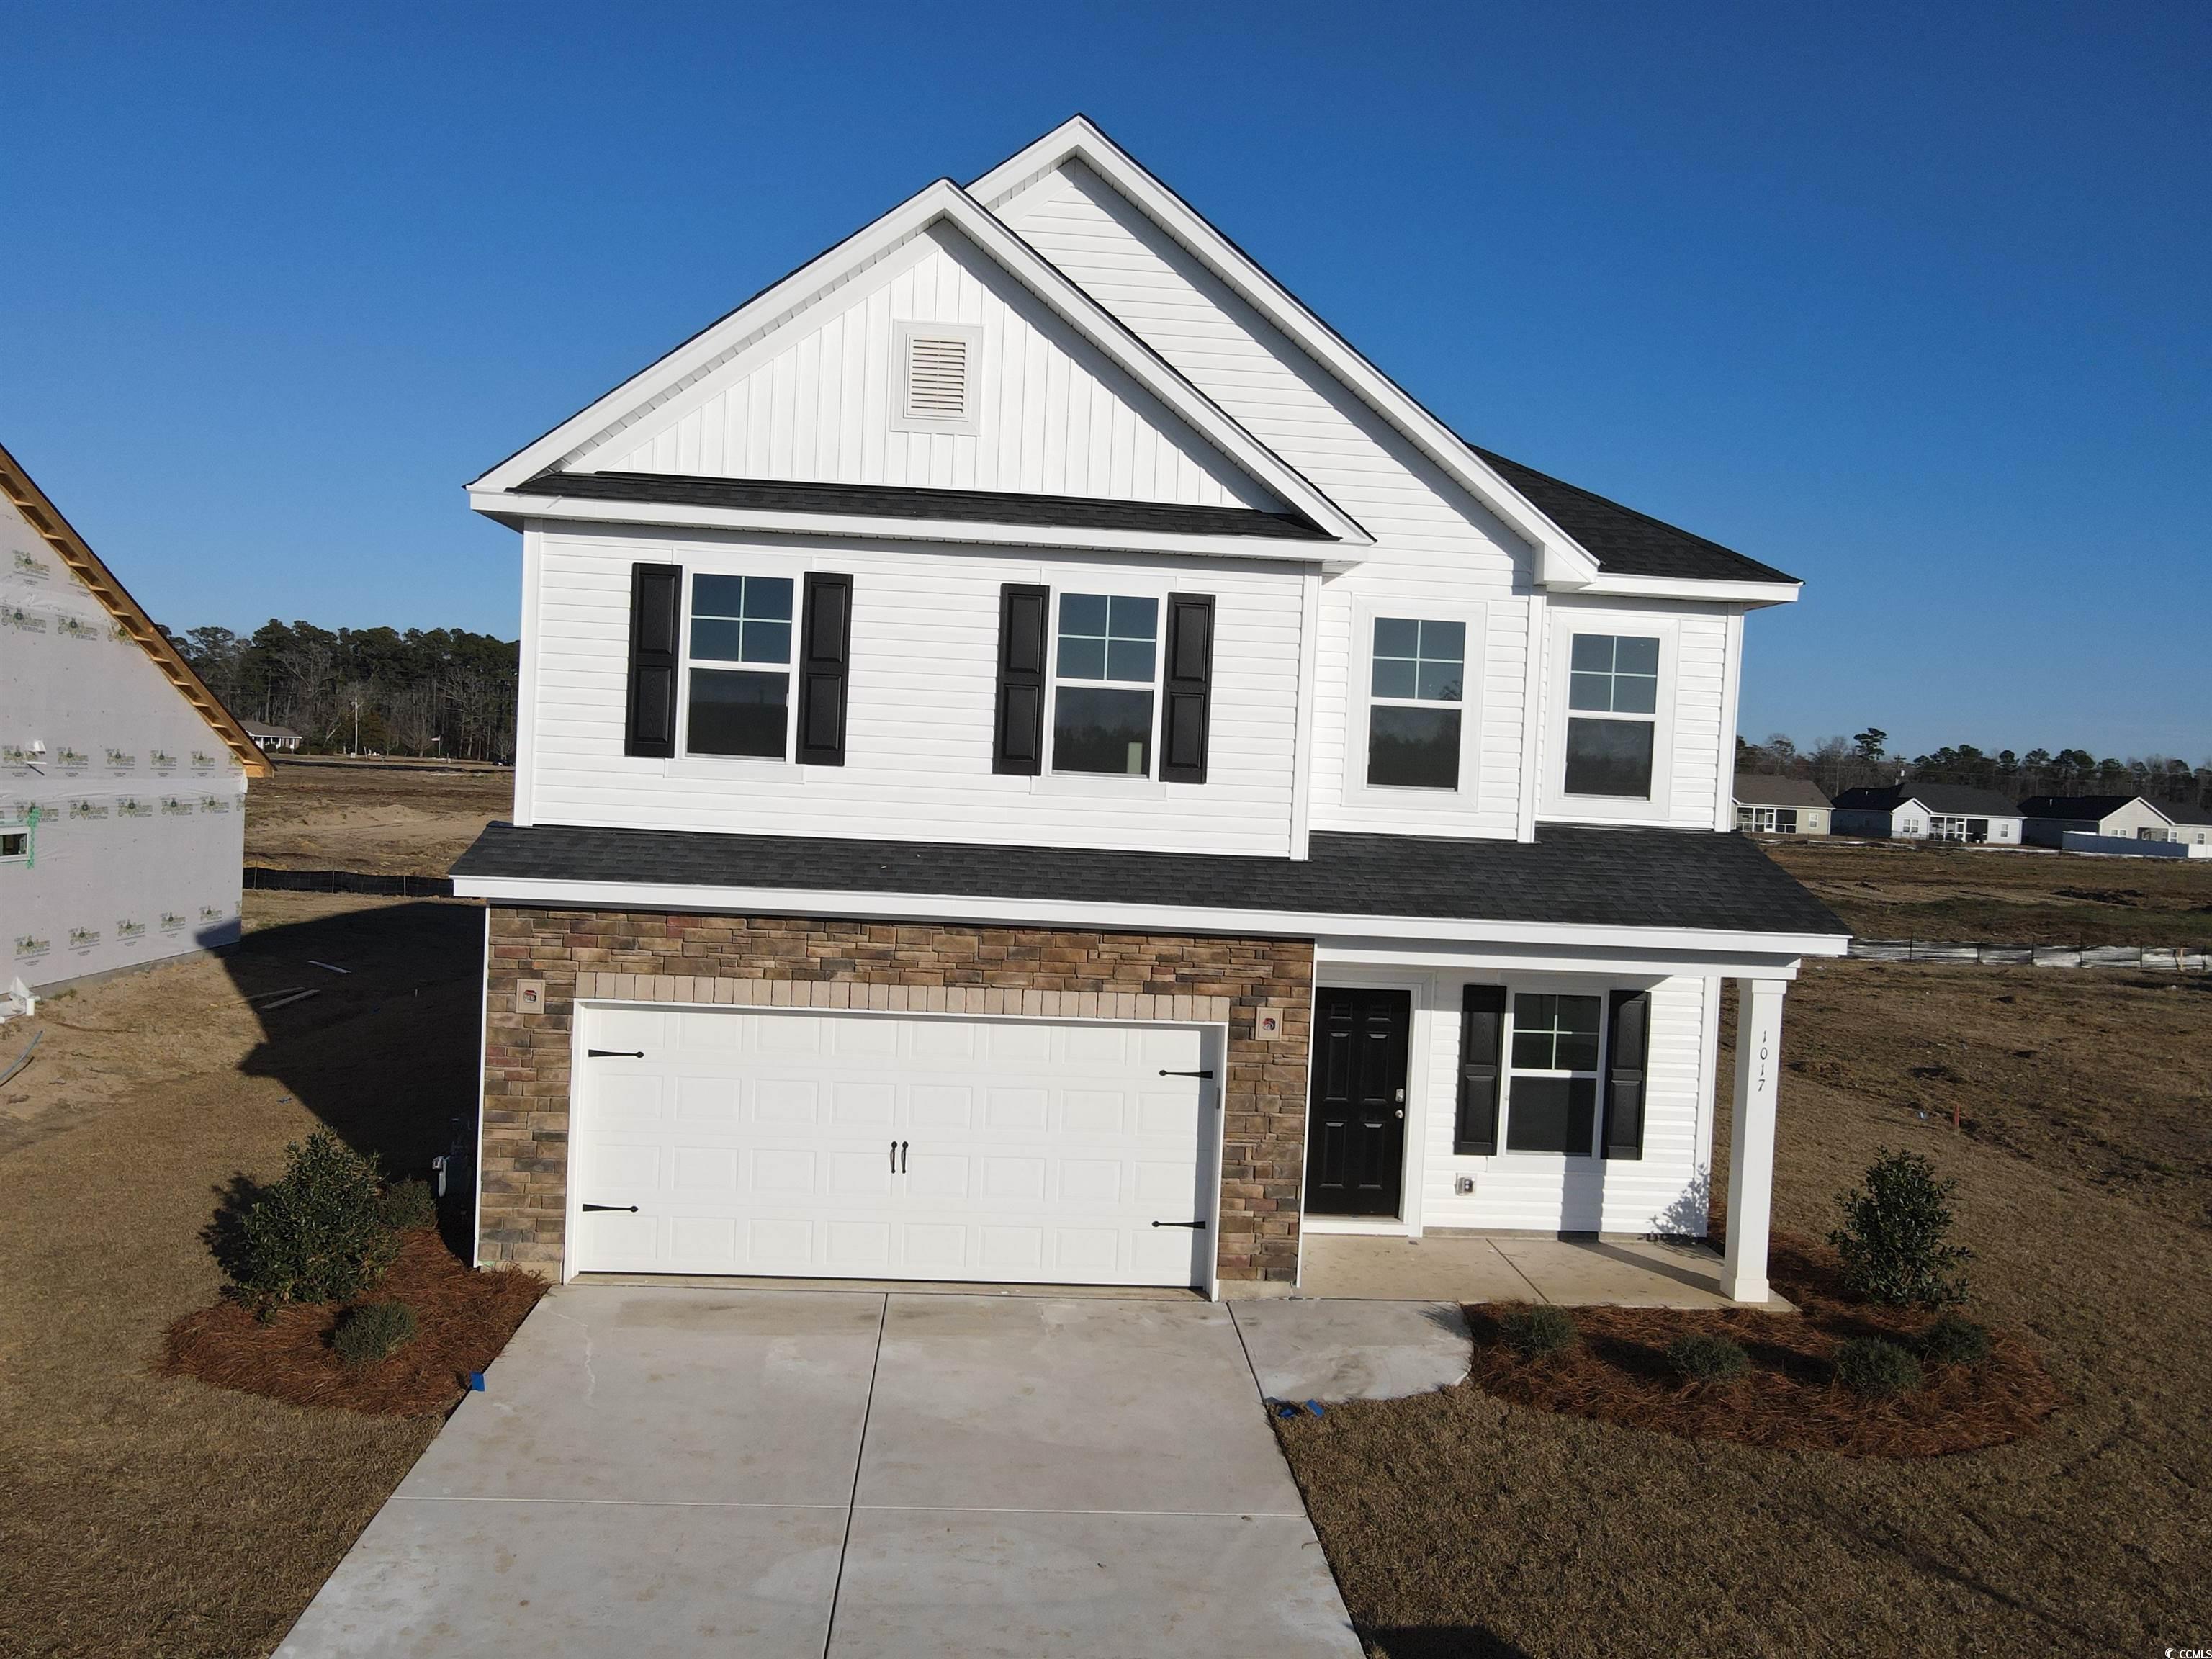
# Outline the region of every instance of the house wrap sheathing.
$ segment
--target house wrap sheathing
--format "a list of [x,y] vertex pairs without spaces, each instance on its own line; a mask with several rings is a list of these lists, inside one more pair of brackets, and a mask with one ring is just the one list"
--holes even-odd
[[246,789],[249,777],[270,775],[270,764],[11,455],[0,448],[0,989],[18,977],[33,990],[235,942],[239,936]]

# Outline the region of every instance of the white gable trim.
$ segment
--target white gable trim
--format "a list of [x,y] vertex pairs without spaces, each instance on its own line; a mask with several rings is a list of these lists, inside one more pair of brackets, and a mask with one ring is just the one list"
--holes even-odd
[[969,191],[994,211],[1045,173],[1073,157],[1079,159],[1158,223],[1212,272],[1410,440],[1450,477],[1538,551],[1538,579],[1547,586],[1580,589],[1600,578],[1599,562],[1479,457],[1455,434],[1280,285],[1263,268],[1080,114],[1046,135],[970,184]]
[[471,483],[471,495],[510,491],[677,393],[762,331],[781,323],[907,240],[941,221],[951,224],[1037,296],[1068,325],[1234,464],[1340,543],[1370,546],[1373,539],[1356,520],[1182,376],[1115,318],[951,181],[940,179],[741,307]]

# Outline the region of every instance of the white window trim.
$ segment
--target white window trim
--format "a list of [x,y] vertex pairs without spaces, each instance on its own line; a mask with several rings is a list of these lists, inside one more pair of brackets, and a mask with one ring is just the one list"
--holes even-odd
[[[1170,590],[1167,585],[1132,582],[1117,573],[1107,580],[1079,572],[1064,578],[1048,577],[1048,657],[1045,681],[1045,758],[1042,771],[1035,781],[1052,793],[1110,794],[1121,798],[1133,792],[1165,795],[1169,787],[1159,779],[1161,725],[1164,715],[1164,667]],[[1152,725],[1148,747],[1148,770],[1141,775],[1060,770],[1057,763],[1057,701],[1062,682],[1059,671],[1060,605],[1068,593],[1154,601],[1156,605],[1152,678],[1147,686],[1152,696]],[[1137,683],[1076,680],[1068,683],[1081,687],[1139,690]]]
[[[1460,818],[1480,810],[1483,671],[1486,659],[1486,603],[1446,603],[1425,599],[1403,602],[1360,598],[1353,605],[1345,749],[1344,805],[1348,807],[1384,809],[1402,816],[1435,815]],[[1410,617],[1415,620],[1463,623],[1467,632],[1461,702],[1462,725],[1458,787],[1450,790],[1408,786],[1372,786],[1367,781],[1371,711],[1374,632],[1378,617]]]
[[[1615,989],[1636,988],[1609,981],[1578,978],[1541,982],[1507,982],[1499,1080],[1500,1084],[1496,1154],[1471,1160],[1518,1167],[1561,1169],[1572,1163],[1594,1164],[1601,1159],[1604,1129],[1604,1086],[1610,1042],[1610,993]],[[1585,1153],[1508,1151],[1514,1079],[1520,1074],[1539,1079],[1581,1077],[1580,1072],[1520,1072],[1511,1061],[1519,998],[1523,995],[1595,997],[1599,1004],[1598,1048],[1594,1082],[1594,1109],[1589,1152]]]
[[[920,434],[977,435],[980,431],[981,380],[984,360],[982,328],[977,325],[909,319],[896,323],[885,404],[891,431]],[[907,381],[911,359],[911,343],[916,339],[961,339],[966,346],[963,415],[958,417],[912,415],[907,412]]]
[[[1592,610],[1578,606],[1554,605],[1552,609],[1545,742],[1539,783],[1540,816],[1549,820],[1595,820],[1662,825],[1680,823],[1671,797],[1680,649],[1680,619],[1646,612]],[[1570,696],[1572,641],[1577,634],[1651,637],[1659,641],[1659,663],[1650,793],[1645,799],[1568,794],[1565,783]]]
[[[775,556],[744,555],[723,559],[684,560],[676,755],[665,765],[673,772],[713,775],[740,776],[768,769],[788,770],[797,781],[805,779],[807,770],[794,760],[799,696],[796,662],[805,599],[805,577],[811,564]],[[690,750],[690,677],[696,663],[691,653],[694,580],[702,574],[722,577],[755,577],[790,580],[793,588],[790,656],[784,666],[787,679],[784,752],[781,757],[692,754]],[[709,670],[765,672],[769,666],[705,658],[695,665]]]

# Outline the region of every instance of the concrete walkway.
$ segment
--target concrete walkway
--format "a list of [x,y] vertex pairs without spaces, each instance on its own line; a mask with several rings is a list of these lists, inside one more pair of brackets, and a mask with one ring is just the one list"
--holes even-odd
[[1229,1309],[1204,1303],[592,1285],[551,1291],[326,1583],[279,1652],[283,1656],[732,1656],[751,1659],[874,1659],[874,1656],[1135,1656],[1240,1652],[1356,1658],[1361,1649],[1255,1395],[1255,1376]]
[[[1720,1290],[1721,1256],[1703,1243],[1633,1237],[1565,1238],[1503,1235],[1427,1235],[1418,1241],[1400,1237],[1310,1232],[1304,1240],[1301,1296],[1314,1297],[1388,1300],[1421,1299],[1455,1303],[1546,1302],[1561,1305],[1701,1309],[1736,1307]],[[1765,1304],[1771,1311],[1789,1311],[1792,1304],[1777,1297]]]

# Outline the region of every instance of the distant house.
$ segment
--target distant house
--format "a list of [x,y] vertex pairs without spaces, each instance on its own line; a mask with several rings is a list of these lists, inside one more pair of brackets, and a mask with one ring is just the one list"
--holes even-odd
[[2212,811],[2175,803],[2154,802],[2138,794],[2039,796],[2021,802],[2027,842],[2060,848],[2068,831],[2139,841],[2212,845]]
[[256,746],[264,752],[290,752],[298,750],[303,740],[301,734],[288,728],[266,725],[250,720],[241,720],[240,723],[252,738]]
[[1736,773],[1734,786],[1735,822],[1736,830],[1757,833],[1826,836],[1830,831],[1831,799],[1808,779]]
[[1966,786],[1907,783],[1882,787],[1859,787],[1844,791],[1833,799],[1831,826],[1835,834],[1888,838],[2014,845],[2022,843],[2024,818],[2020,807],[1995,792]]

